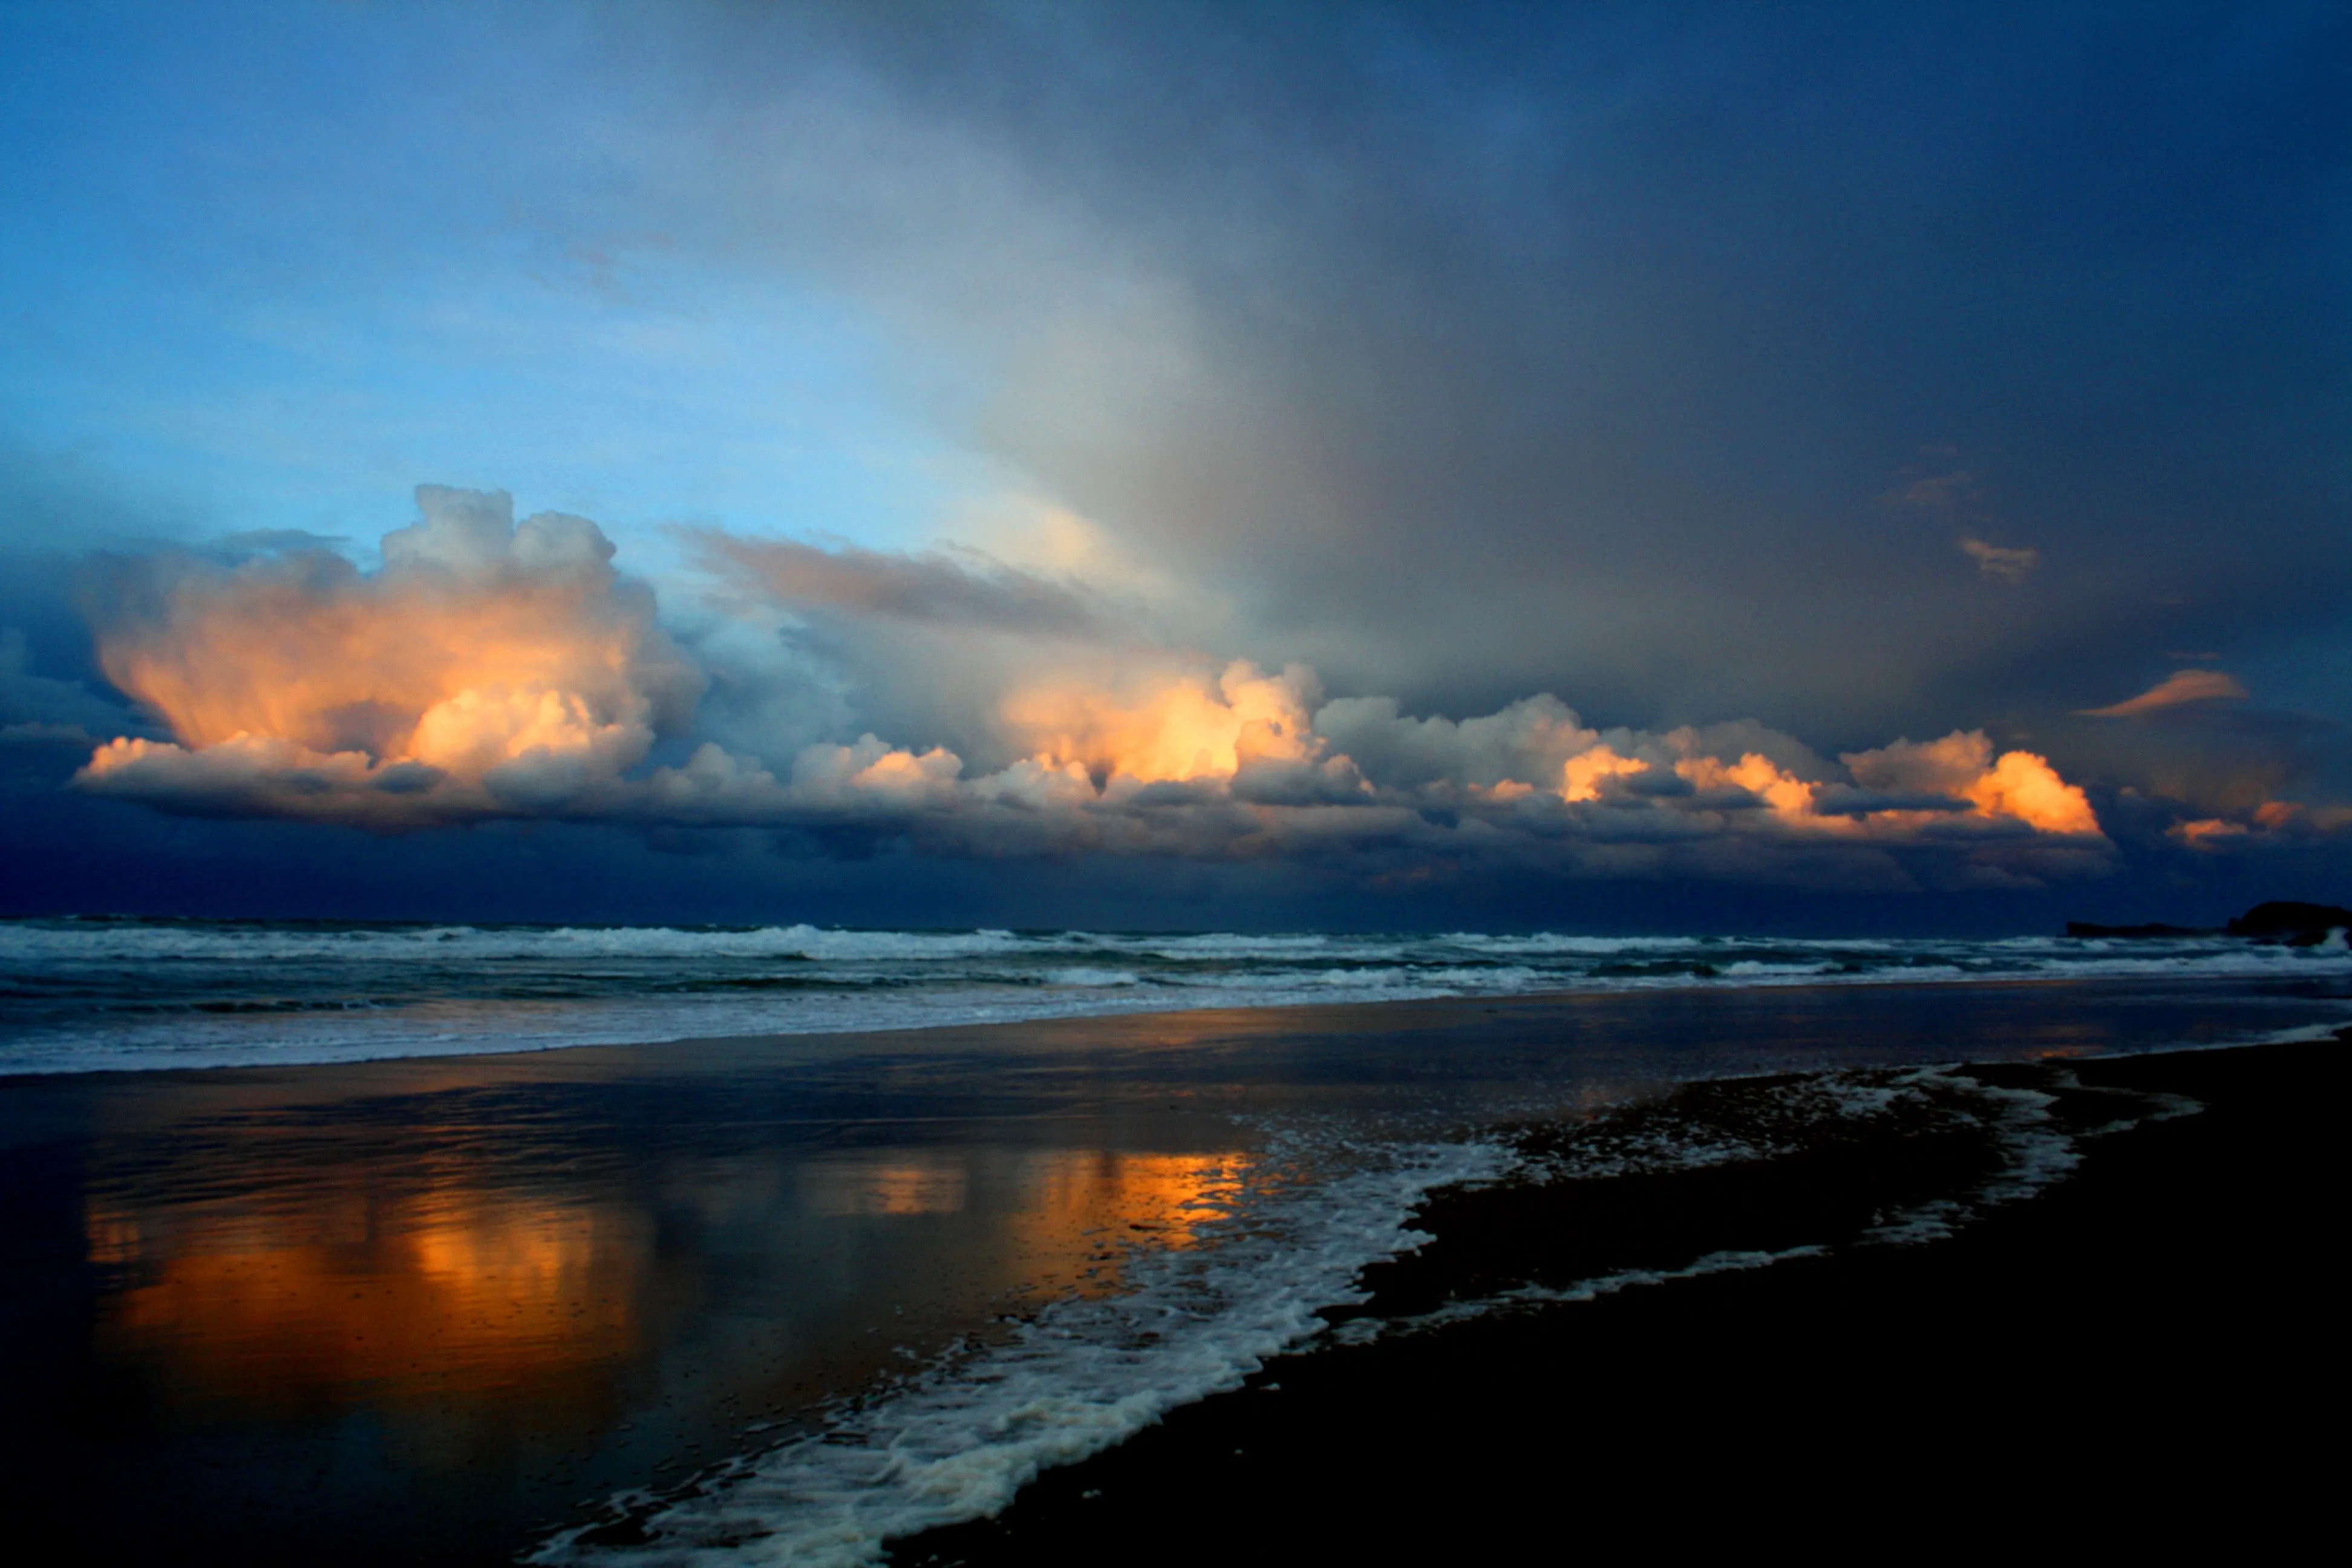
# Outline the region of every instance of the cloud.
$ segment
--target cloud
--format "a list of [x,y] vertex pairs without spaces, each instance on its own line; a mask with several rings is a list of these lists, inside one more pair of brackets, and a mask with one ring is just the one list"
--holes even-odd
[[2163,837],[2173,844],[2206,856],[2226,853],[2306,853],[2330,841],[2339,842],[2352,832],[2352,806],[2315,806],[2291,800],[2267,799],[2252,808],[2221,816],[2177,816],[2163,828]]
[[1334,700],[1316,715],[1317,732],[1383,779],[1408,787],[1449,777],[1489,786],[1513,776],[1525,778],[1559,766],[1567,756],[1591,744],[1597,733],[1583,730],[1573,711],[1549,696],[1523,700],[1493,715],[1459,722],[1444,717],[1404,718],[1395,698],[1370,697]]
[[2227,819],[2205,818],[2178,822],[2168,830],[2168,835],[2192,850],[2211,853],[2223,847],[2230,839],[2246,837],[2252,831],[2246,825]]
[[551,512],[515,522],[507,495],[419,487],[419,521],[383,538],[383,569],[371,575],[320,550],[299,550],[225,565],[184,553],[113,559],[96,615],[100,661],[110,680],[167,724],[173,740],[121,739],[98,750],[78,781],[87,789],[211,812],[259,812],[399,827],[586,805],[647,757],[658,731],[685,722],[703,679],[656,623],[652,594],[613,571],[613,547],[592,521]]
[[683,531],[707,561],[783,605],[939,626],[978,627],[1031,637],[1081,638],[1100,636],[1106,627],[1104,606],[1085,587],[1022,571],[975,551],[937,551],[917,554],[869,551],[845,544],[829,549],[793,541],[741,538],[713,528]]
[[[2339,624],[2352,561],[2336,544],[2347,378],[2308,324],[2343,317],[2340,26],[2317,6],[2295,18],[2205,6],[2151,29],[2119,8],[2023,23],[2001,8],[1907,9],[1867,28],[1832,26],[1797,8],[1483,7],[1046,7],[979,3],[940,15],[886,5],[622,6],[550,42],[519,12],[424,79],[355,69],[385,128],[467,150],[454,190],[614,277],[659,283],[615,328],[685,350],[709,323],[805,313],[876,351],[876,375],[951,448],[1100,523],[1125,553],[1232,611],[1171,631],[1177,645],[1315,665],[1335,691],[1424,715],[1494,715],[1533,691],[1566,692],[1600,724],[1748,713],[1849,746],[2058,705],[2084,679],[2127,690],[2135,649],[2225,647],[2245,660]],[[373,237],[286,296],[462,287],[508,262],[447,243],[446,182],[383,179],[383,169],[443,165],[328,137],[268,211],[350,210]],[[1051,624],[1036,595],[958,564],[816,550],[837,560],[787,563],[779,593],[884,637],[919,629]],[[995,692],[958,689],[933,712],[869,664],[792,715],[796,743],[876,732],[1003,766],[980,731]],[[299,101],[300,50],[241,50],[258,76],[216,104],[242,115]],[[1961,533],[1997,552],[2038,544],[2053,568],[2007,594],[1952,559]],[[1944,474],[1910,475],[1907,526],[1868,503],[1906,456],[1949,438]],[[721,739],[782,777],[793,754],[750,704]],[[548,411],[569,452],[649,438],[620,419],[574,432],[568,397]],[[686,408],[746,389],[688,376]],[[91,508],[56,506],[43,529],[87,531]],[[511,326],[481,292],[448,310]],[[689,416],[698,468],[730,466]],[[1790,113],[1791,82],[1841,111]]]
[[2010,584],[2021,583],[2039,564],[2039,552],[2030,547],[2006,547],[1995,545],[1972,536],[1963,536],[1957,542],[1959,548],[1973,559],[1983,575]]
[[1561,768],[1560,795],[1563,801],[1571,804],[1600,799],[1604,786],[1614,780],[1644,775],[1652,771],[1650,764],[1639,758],[1622,756],[1611,746],[1603,742],[1566,760]]
[[2007,752],[1995,760],[1992,745],[1981,731],[1956,732],[1937,742],[1920,744],[1901,740],[1885,748],[1845,755],[1841,759],[1864,788],[1945,796],[1965,801],[1980,815],[2015,818],[2042,832],[2090,835],[2099,831],[2095,816],[2083,791],[2065,783],[2044,758],[2024,751]]
[[1238,660],[1212,680],[1198,673],[1154,672],[1121,689],[1105,689],[1083,680],[1061,680],[1016,691],[1007,698],[1003,715],[1013,736],[1043,764],[1058,768],[1073,764],[1105,779],[1146,784],[1232,777],[1255,763],[1295,763],[1318,760],[1323,746],[1311,727],[1318,691],[1313,673],[1297,665],[1272,678]]
[[[424,487],[417,524],[387,535],[376,574],[307,546],[230,563],[170,552],[113,561],[99,615],[99,656],[110,679],[169,726],[170,740],[127,734],[95,746],[78,787],[185,815],[290,817],[404,832],[496,817],[603,819],[670,827],[767,826],[849,848],[895,838],[923,853],[967,858],[1107,855],[1308,861],[1387,876],[1409,867],[1599,876],[1690,875],[1878,887],[2014,883],[2105,870],[2112,849],[2086,797],[2035,752],[1996,751],[1980,731],[1824,760],[1794,738],[1751,721],[1659,731],[1592,726],[1548,692],[1468,719],[1407,715],[1393,697],[1326,698],[1315,670],[1296,662],[1276,671],[1164,647],[1045,639],[1028,660],[1006,666],[965,724],[998,758],[984,763],[933,737],[895,742],[875,729],[757,755],[704,733],[698,707],[707,672],[658,626],[652,592],[617,574],[604,534],[588,520],[543,512],[516,524],[506,495]],[[1015,575],[932,559],[763,546],[729,559],[786,565],[802,590],[886,618],[908,609],[966,626],[1026,601]]]
[[2234,678],[2217,670],[2189,669],[2178,671],[2144,693],[2109,706],[2078,710],[2084,716],[2102,718],[2132,717],[2190,704],[2244,699],[2249,693]]
[[[667,226],[860,301],[936,362],[979,368],[955,434],[1111,531],[1134,558],[1232,606],[1234,637],[1176,639],[1305,659],[1342,692],[1391,694],[1417,712],[1485,713],[1548,688],[1611,715],[1769,711],[1811,732],[1919,733],[2063,696],[2063,672],[2120,668],[2130,647],[2230,645],[2334,624],[2351,567],[2326,542],[2343,494],[2320,433],[2343,423],[2345,383],[2322,355],[2288,356],[2263,376],[2221,375],[2195,345],[2284,342],[2341,305],[2327,236],[2342,204],[2322,155],[2343,114],[2310,34],[2210,10],[2151,37],[2116,15],[2041,30],[1951,12],[1844,33],[1765,12],[1695,21],[1638,8],[1548,7],[1500,26],[1422,10],[1127,8],[1108,21],[980,5],[916,25],[884,8],[815,28],[793,7],[769,8],[692,73],[726,142],[648,142],[646,187],[702,193]],[[1891,463],[1958,430],[1969,438],[1893,497],[1937,526],[1889,531],[1879,495]],[[1792,72],[1846,107],[1828,121],[1786,112]],[[1969,288],[1954,293],[1948,234],[1974,235]],[[2109,155],[2117,115],[2146,131],[2127,171]],[[1988,607],[1983,584],[2023,580],[2037,591]],[[2166,289],[2116,293],[2115,276],[2163,278]],[[2252,306],[2222,279],[2273,279]],[[2043,152],[2027,169],[2012,156],[2021,132]],[[2194,587],[2193,615],[2154,604]],[[2194,105],[2151,120],[2132,104]]]

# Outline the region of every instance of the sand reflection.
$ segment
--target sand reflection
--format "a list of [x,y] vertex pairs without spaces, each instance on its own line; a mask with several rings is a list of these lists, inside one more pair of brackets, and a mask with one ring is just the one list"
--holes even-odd
[[910,1310],[950,1336],[1003,1309],[990,1301],[1116,1289],[1133,1249],[1195,1247],[1231,1204],[1251,1162],[1243,1151],[1176,1153],[962,1144],[724,1161],[670,1171],[657,1188],[624,1194],[472,1184],[456,1168],[396,1195],[383,1168],[356,1166],[307,1188],[278,1182],[212,1198],[149,1204],[93,1194],[84,1207],[86,1257],[106,1274],[94,1348],[103,1360],[146,1368],[165,1399],[191,1410],[267,1418],[369,1405],[398,1408],[532,1407],[561,1421],[600,1422],[627,1369],[664,1355],[675,1321],[730,1270],[792,1323],[790,1354],[770,1370],[783,1382],[820,1362],[839,1371],[889,1348],[866,1337],[886,1311],[897,1336],[923,1340]]
[[802,1201],[809,1213],[823,1216],[946,1215],[963,1213],[969,1205],[972,1181],[969,1154],[932,1152],[910,1157],[894,1153],[866,1158],[836,1158],[813,1163],[803,1178]]
[[1175,1154],[1066,1150],[1037,1155],[1028,1162],[1027,1202],[1013,1218],[1011,1259],[1031,1276],[1024,1282],[1044,1295],[1072,1288],[1087,1295],[1107,1293],[1118,1288],[1129,1251],[1135,1247],[1185,1247],[1200,1244],[1210,1224],[1228,1214],[1251,1162],[1244,1151]]
[[394,1203],[354,1202],[341,1194],[262,1215],[227,1205],[183,1206],[156,1216],[92,1205],[87,1216],[90,1259],[125,1271],[126,1285],[107,1300],[98,1332],[104,1352],[166,1364],[168,1388],[180,1398],[282,1411],[357,1396],[396,1400],[558,1384],[635,1352],[639,1341],[633,1286],[650,1248],[646,1226],[626,1209],[448,1188]]

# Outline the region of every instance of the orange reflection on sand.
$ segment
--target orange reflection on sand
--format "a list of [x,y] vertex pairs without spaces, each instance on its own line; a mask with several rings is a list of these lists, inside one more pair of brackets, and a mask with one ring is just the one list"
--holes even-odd
[[928,1159],[835,1159],[812,1168],[804,1178],[802,1201],[810,1213],[829,1216],[870,1215],[906,1215],[961,1213],[969,1205],[971,1176],[963,1163],[945,1156]]
[[634,1351],[639,1340],[633,1290],[649,1252],[649,1239],[620,1215],[593,1207],[445,1190],[400,1205],[356,1205],[338,1194],[301,1213],[278,1215],[174,1210],[169,1234],[148,1234],[140,1215],[92,1207],[86,1226],[91,1260],[131,1269],[137,1281],[110,1299],[98,1332],[107,1354],[158,1365],[173,1394],[201,1402],[289,1410],[364,1394],[372,1398],[434,1395],[566,1380]]
[[1242,1151],[1181,1154],[1146,1154],[1080,1150],[1043,1154],[1032,1162],[1024,1191],[1025,1204],[1012,1226],[1018,1258],[1038,1283],[1055,1289],[1072,1284],[1087,1294],[1105,1291],[1116,1286],[1123,1245],[1137,1243],[1180,1248],[1200,1244],[1203,1226],[1225,1214],[1252,1161]]

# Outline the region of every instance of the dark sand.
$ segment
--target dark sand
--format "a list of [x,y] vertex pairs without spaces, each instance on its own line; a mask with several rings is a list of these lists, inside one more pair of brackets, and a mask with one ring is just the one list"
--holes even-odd
[[[2342,1040],[2074,1063],[2081,1085],[2192,1096],[2203,1110],[2084,1140],[2084,1165],[2041,1196],[1991,1210],[1950,1239],[1919,1247],[1854,1247],[1750,1271],[1710,1275],[1281,1358],[1240,1391],[1189,1407],[1116,1450],[1040,1479],[998,1520],[896,1542],[898,1563],[1389,1563],[1570,1560],[1599,1551],[1825,1551],[1908,1557],[1951,1544],[2035,1555],[2138,1542],[2263,1559],[2312,1549],[2301,1532],[2331,1527],[2344,1394],[2339,1267],[2346,1046]],[[1854,1194],[1936,1185],[1956,1152],[1928,1150],[1861,1172],[1835,1149],[1785,1167],[1440,1195],[1424,1222],[1438,1238],[1418,1257],[1381,1269],[1370,1311],[1416,1312],[1503,1280],[1676,1262],[1713,1248],[1783,1247],[1868,1219]],[[2068,1094],[2078,1128],[2115,1116],[2121,1097]],[[2008,1067],[1986,1075],[2052,1086],[2062,1069]]]

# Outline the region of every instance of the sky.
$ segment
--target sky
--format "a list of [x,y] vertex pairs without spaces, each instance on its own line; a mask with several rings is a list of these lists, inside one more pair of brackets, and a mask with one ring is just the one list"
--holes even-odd
[[2062,919],[2215,921],[2264,896],[2352,900],[2352,16],[2342,5],[1786,5],[84,4],[0,7],[0,911],[451,919],[1834,931],[2045,931]]

